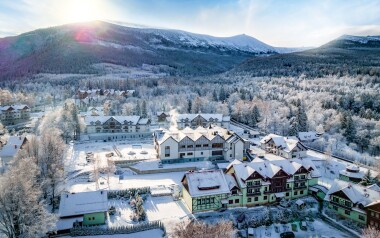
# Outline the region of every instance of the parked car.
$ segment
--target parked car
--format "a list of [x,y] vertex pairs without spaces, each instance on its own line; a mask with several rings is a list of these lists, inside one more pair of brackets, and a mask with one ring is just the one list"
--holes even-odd
[[284,232],[280,234],[280,238],[295,238],[295,236],[293,232]]

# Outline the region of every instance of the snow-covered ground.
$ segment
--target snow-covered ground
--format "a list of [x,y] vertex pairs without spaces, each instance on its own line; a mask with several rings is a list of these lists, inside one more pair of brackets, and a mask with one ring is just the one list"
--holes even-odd
[[[128,234],[109,235],[101,235],[95,237],[97,238],[162,238],[163,234],[163,231],[159,229],[153,229],[151,230],[150,230]],[[92,238],[95,236],[81,236],[81,238]],[[64,236],[61,238],[69,238],[72,236]]]
[[[308,237],[312,238],[316,237],[317,238],[323,236],[329,237],[344,238],[348,238],[352,236],[343,232],[338,230],[327,223],[321,220],[315,220],[314,222],[310,222],[310,226],[308,226],[306,231],[300,230],[299,223],[293,223],[297,225],[297,232],[294,232],[296,238],[303,238]],[[279,238],[281,233],[287,231],[292,231],[291,224],[274,224],[268,227],[262,226],[254,229],[254,237],[258,237]],[[309,230],[311,226],[314,227],[314,231]],[[279,233],[275,229],[277,225]]]

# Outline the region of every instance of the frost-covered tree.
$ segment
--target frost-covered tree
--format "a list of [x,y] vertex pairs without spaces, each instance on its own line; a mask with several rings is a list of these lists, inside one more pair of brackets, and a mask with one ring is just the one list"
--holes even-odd
[[380,230],[379,230],[376,228],[369,226],[371,227],[368,227],[364,229],[363,228],[362,236],[360,237],[365,238],[376,238],[380,237]]
[[5,173],[0,181],[0,232],[8,238],[29,237],[44,237],[47,231],[54,230],[56,220],[55,216],[49,213],[48,212],[45,207],[46,205],[43,200],[41,202],[41,191],[39,183],[37,181],[38,169],[34,164],[27,160],[17,160]]
[[145,100],[143,100],[142,105],[141,111],[141,115],[143,118],[147,118],[148,115],[147,110],[147,105]]
[[51,128],[45,130],[41,136],[40,141],[39,157],[37,166],[38,166],[40,174],[39,177],[42,184],[42,189],[45,199],[50,197],[50,202],[52,205],[52,210],[54,211],[59,193],[59,185],[63,182],[64,178],[64,162],[63,162],[65,154],[65,145],[63,141],[60,136],[61,132],[55,128]]

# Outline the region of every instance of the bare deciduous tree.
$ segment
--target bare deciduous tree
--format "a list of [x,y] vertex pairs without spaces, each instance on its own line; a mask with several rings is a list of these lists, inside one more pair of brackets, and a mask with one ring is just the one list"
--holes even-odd
[[40,185],[37,183],[38,169],[35,165],[28,160],[23,159],[19,160],[16,160],[3,176],[0,182],[0,233],[3,233],[7,238],[26,237],[41,237],[45,235],[47,231],[52,230],[55,226],[56,218],[45,209],[45,203],[39,199],[41,199],[41,192]]
[[235,231],[233,225],[231,221],[221,221],[215,224],[207,224],[203,222],[192,222],[188,224],[184,222],[178,223],[173,232],[174,237],[183,238],[216,238],[214,237],[221,238],[228,238],[235,237]]
[[380,236],[380,230],[377,229],[373,227],[368,227],[364,229],[363,228],[362,238],[379,238]]

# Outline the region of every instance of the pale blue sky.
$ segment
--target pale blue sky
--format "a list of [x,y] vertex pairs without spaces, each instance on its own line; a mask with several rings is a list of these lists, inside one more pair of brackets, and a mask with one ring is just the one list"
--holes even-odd
[[59,25],[79,21],[96,20],[94,19],[127,22],[157,27],[179,29],[192,32],[220,36],[229,36],[243,33],[257,38],[271,45],[292,47],[305,46],[317,46],[325,43],[343,34],[366,35],[380,35],[380,0],[243,0],[114,0],[0,0],[0,37],[17,34],[38,28]]

